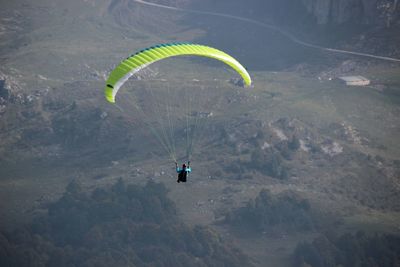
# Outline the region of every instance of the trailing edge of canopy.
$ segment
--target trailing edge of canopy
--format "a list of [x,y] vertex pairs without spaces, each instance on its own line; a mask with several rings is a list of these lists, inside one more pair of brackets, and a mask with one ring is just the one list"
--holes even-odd
[[161,44],[144,49],[130,56],[121,62],[111,73],[108,78],[106,83],[105,94],[106,99],[111,103],[115,103],[115,96],[120,88],[132,75],[151,64],[157,61],[174,56],[182,56],[186,55],[207,57],[219,60],[230,66],[241,75],[246,86],[250,86],[252,81],[250,75],[242,65],[235,59],[229,55],[217,49],[202,45],[187,43],[171,43],[167,44]]

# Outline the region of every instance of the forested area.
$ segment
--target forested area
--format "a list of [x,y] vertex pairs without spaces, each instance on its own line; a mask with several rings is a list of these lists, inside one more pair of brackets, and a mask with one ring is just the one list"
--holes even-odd
[[168,199],[166,187],[162,184],[149,181],[145,186],[126,184],[120,180],[108,188],[98,188],[92,192],[85,192],[77,182],[71,182],[62,197],[56,202],[49,204],[47,213],[38,217],[30,224],[11,232],[4,232],[0,234],[0,266],[106,266],[241,266],[251,266],[248,258],[237,249],[223,242],[217,234],[208,228],[204,227],[190,227],[181,222],[177,216],[177,211],[173,202]]
[[316,228],[317,224],[308,201],[295,193],[291,192],[285,192],[278,195],[273,195],[269,190],[263,189],[255,199],[251,199],[245,206],[234,210],[227,214],[225,222],[234,228],[240,231],[251,232],[257,233],[262,232],[270,233],[275,232],[284,232],[282,233],[309,231]]
[[347,233],[339,236],[322,236],[315,239],[312,243],[305,242],[298,245],[294,253],[294,267],[301,267],[308,266],[317,267],[334,267],[338,266],[349,267],[359,266],[366,267],[389,267],[400,266],[400,237],[395,235],[387,234],[379,234],[369,235],[361,231],[354,234]]

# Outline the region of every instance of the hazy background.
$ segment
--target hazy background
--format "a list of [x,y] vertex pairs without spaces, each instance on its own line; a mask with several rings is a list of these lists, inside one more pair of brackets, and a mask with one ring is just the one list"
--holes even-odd
[[[36,1],[0,0],[0,266],[347,266],[400,266],[400,186],[400,119],[400,9],[398,1],[364,0],[248,0],[160,0],[151,2],[179,9],[168,9],[131,0]],[[186,184],[177,184],[174,163],[151,132],[149,122],[157,128],[157,112],[151,112],[146,121],[132,109],[130,99],[141,99],[141,108],[151,111],[155,100],[160,104],[167,98],[174,107],[179,107],[181,90],[191,91],[199,102],[196,111],[212,115],[205,120],[196,142],[192,160],[193,172]],[[137,51],[155,44],[182,41],[204,44],[226,51],[246,66],[254,82],[254,88],[242,88],[231,83],[238,75],[219,62],[205,59],[175,58],[156,63],[124,85],[118,107],[104,101],[103,90],[108,74],[123,59]],[[337,77],[361,74],[372,81],[369,86],[349,87],[340,82]],[[181,145],[185,130],[177,112],[173,141]],[[325,51],[325,47],[368,54],[368,57]],[[150,88],[159,93],[158,98],[144,97]],[[388,57],[382,61],[372,56]],[[165,88],[172,91],[169,99]]]

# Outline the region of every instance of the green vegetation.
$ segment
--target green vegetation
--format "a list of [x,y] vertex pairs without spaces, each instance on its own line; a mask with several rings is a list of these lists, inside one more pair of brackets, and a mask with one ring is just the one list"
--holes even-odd
[[253,151],[251,155],[251,159],[248,163],[248,167],[257,170],[266,175],[277,178],[281,179],[285,179],[289,176],[283,159],[281,155],[277,152],[269,150],[265,151],[261,149],[258,149]]
[[[259,121],[246,121],[242,123],[238,123],[242,129],[239,130],[234,126],[227,129],[221,129],[221,138],[225,143],[230,152],[235,159],[230,161],[224,159],[224,170],[230,174],[235,174],[237,178],[248,178],[252,173],[257,172],[263,175],[282,180],[289,178],[290,174],[289,161],[292,161],[300,147],[300,139],[290,130],[284,131],[291,137],[287,140],[282,140],[277,137],[271,137],[275,134],[271,128],[267,128]],[[280,119],[285,121],[288,119]]]
[[345,234],[338,237],[332,237],[322,236],[317,238],[311,243],[305,242],[298,245],[294,253],[294,266],[307,266],[320,267],[318,266],[331,267],[339,266],[348,267],[356,266],[371,267],[378,266],[387,267],[400,265],[400,237],[393,235],[367,235],[363,232],[358,232],[355,234]]
[[312,213],[309,202],[307,200],[292,192],[285,192],[275,196],[268,190],[263,189],[255,199],[249,201],[246,206],[237,209],[230,212],[226,217],[225,222],[240,231],[249,232],[265,232],[269,233],[274,232],[300,232],[313,230],[316,226],[316,221]]
[[[251,178],[251,173],[255,171],[259,172],[264,175],[283,180],[288,178],[288,168],[282,155],[287,150],[287,154],[284,154],[286,159],[290,159],[289,158],[291,154],[288,150],[287,143],[283,145],[286,150],[285,150],[282,148],[277,149],[273,148],[272,149],[264,150],[260,148],[254,148],[250,155],[250,159],[236,159],[232,161],[226,162],[223,169],[229,174],[234,174],[237,179],[246,179]],[[243,151],[247,153],[251,151]]]
[[144,186],[126,185],[121,179],[109,188],[98,188],[89,194],[83,191],[78,183],[74,182],[69,184],[63,196],[57,201],[49,205],[47,214],[40,216],[31,224],[10,233],[1,233],[0,238],[0,266],[6,266],[252,266],[246,256],[236,249],[224,243],[217,234],[205,227],[188,227],[178,220],[175,205],[167,197],[167,190],[163,184],[149,182]]

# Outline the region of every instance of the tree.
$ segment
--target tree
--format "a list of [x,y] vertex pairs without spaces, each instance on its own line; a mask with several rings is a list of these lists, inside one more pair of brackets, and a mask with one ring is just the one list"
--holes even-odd
[[295,136],[297,135],[293,135],[293,136],[288,145],[289,148],[293,151],[297,151],[300,147],[300,140]]

